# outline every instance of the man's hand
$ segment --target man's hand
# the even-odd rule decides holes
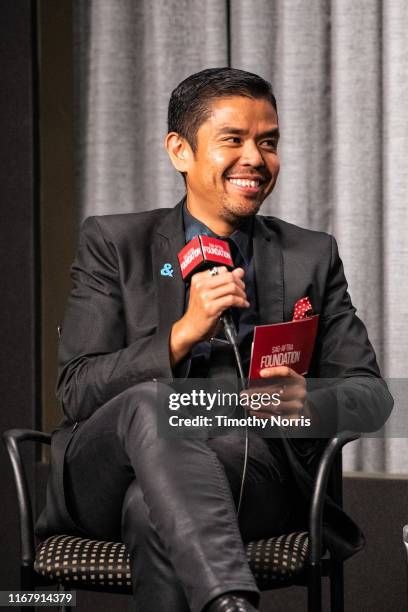
[[[226,267],[219,267],[217,275],[211,276],[208,270],[197,273],[192,277],[188,307],[182,318],[174,324],[170,336],[170,358],[172,367],[186,355],[194,345],[203,340],[211,338],[215,333],[220,317],[225,310],[231,307],[245,308],[249,307],[243,280],[244,272],[243,268],[236,268],[230,273]]]
[[[251,395],[257,393],[268,393],[270,396],[274,394],[279,395],[280,403],[276,405],[271,404],[267,406],[262,406],[261,410],[252,410],[248,408],[249,414],[258,416],[262,418],[268,418],[272,415],[280,415],[286,418],[299,418],[300,415],[312,417],[307,401],[306,381],[304,377],[300,375],[290,368],[285,366],[279,366],[271,368],[265,368],[260,371],[260,375],[265,381],[258,387],[252,387],[242,392],[242,394]]]

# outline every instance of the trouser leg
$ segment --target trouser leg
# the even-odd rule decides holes
[[[123,503],[122,524],[122,540],[125,542],[130,555],[135,594],[135,611],[153,612],[164,609],[176,612],[186,612],[190,609],[181,584],[168,557],[167,552],[152,522],[139,485],[136,478],[128,489]],[[240,515],[239,525],[242,537],[245,542],[282,534],[290,518],[291,501],[290,490],[285,481],[287,472],[278,447],[273,454],[264,440],[250,435],[250,441],[247,474],[244,499]],[[222,436],[208,441],[208,445],[216,454],[219,461],[223,464],[235,502],[239,499],[244,453],[244,441],[242,437],[234,436]]]
[[[80,428],[67,453],[67,483],[71,493],[71,505],[78,521],[86,528],[88,524],[96,531],[100,525],[109,532],[113,530],[104,514],[104,507],[122,507],[125,492],[135,477],[149,511],[149,518],[154,531],[157,535],[157,546],[164,547],[162,557],[166,556],[183,588],[192,610],[200,610],[214,597],[229,590],[246,590],[256,596],[257,590],[246,560],[237,524],[234,505],[225,472],[217,455],[206,441],[187,439],[162,439],[157,436],[158,397],[152,384],[143,384],[130,389],[102,407]],[[105,496],[105,504],[90,490],[81,492],[77,483],[85,478],[84,470],[98,469],[100,477],[105,478],[107,486],[101,488],[101,481],[95,483],[96,495]],[[97,467],[89,460],[93,453]],[[109,473],[117,474],[118,478],[110,479]],[[161,392],[164,396],[169,390],[161,387]],[[130,537],[129,546],[136,545]],[[180,586],[173,581],[175,590]]]
[[[118,426],[118,435],[134,469],[150,514],[150,518],[166,548],[170,560],[182,584],[192,611],[201,610],[208,601],[226,591],[239,589],[257,593],[255,582],[248,566],[236,520],[234,504],[224,471],[216,455],[204,440],[183,438],[164,438],[157,435],[158,418],[168,405],[168,387],[147,385],[140,385],[136,392],[127,394],[128,400],[121,409]]]
[[[290,469],[280,439],[264,439],[249,430],[249,445],[243,498],[238,519],[240,533],[244,542],[256,541],[284,533],[292,525],[294,505],[294,494],[292,486]],[[236,507],[238,504],[245,453],[245,440],[243,436],[235,435],[226,435],[209,440],[208,445],[216,454],[225,471]]]
[[[135,478],[127,491],[123,502],[122,519],[122,539],[125,543],[129,553],[136,611],[153,612],[164,610],[179,612],[189,612],[190,609],[181,583],[174,570],[164,546],[156,530],[149,517],[149,511],[143,498],[142,490]]]

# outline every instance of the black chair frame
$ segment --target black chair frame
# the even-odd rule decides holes
[[[359,434],[346,430],[329,439],[319,463],[312,496],[309,523],[309,554],[304,578],[300,583],[308,588],[308,612],[322,612],[322,576],[328,576],[330,580],[330,612],[344,612],[344,587],[343,562],[332,559],[328,553],[324,554],[323,533],[323,511],[325,495],[329,491],[332,498],[337,504],[342,505],[342,461],[341,450],[345,444],[359,438]],[[55,586],[56,582],[49,581],[34,570],[34,564],[36,551],[33,513],[26,475],[18,445],[26,440],[49,445],[51,441],[51,435],[40,431],[21,429],[11,429],[2,434],[11,462],[16,488],[19,517],[21,553],[20,558],[20,590],[32,590],[36,587]],[[104,591],[101,587],[79,584],[76,589]],[[63,583],[57,583],[58,589],[65,590]],[[61,611],[70,609],[60,606]],[[26,606],[24,610],[35,610]]]

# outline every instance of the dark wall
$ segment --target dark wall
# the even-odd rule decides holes
[[[408,478],[378,477],[363,477],[357,475],[344,478],[344,508],[362,529],[366,538],[366,546],[361,552],[345,562],[345,612],[406,612],[408,607],[407,572],[408,563],[402,540],[402,528],[408,521]],[[301,612],[307,609],[306,591],[300,586],[273,592],[269,592],[263,596],[262,612]],[[324,591],[325,599],[324,611],[329,610],[329,594],[326,578]]]
[[[378,477],[373,476],[365,477],[357,475],[345,480],[345,507],[363,529],[366,539],[366,545],[363,551],[348,561],[346,565],[345,579],[348,590],[346,597],[346,609],[358,612],[379,612],[383,611],[404,612],[408,609],[407,573],[408,561],[402,538],[403,526],[408,523],[408,478],[399,478],[390,476]]]
[[[40,403],[39,320],[38,312],[39,282],[37,265],[39,261],[38,236],[38,188],[36,158],[37,145],[36,126],[36,69],[35,4],[26,0],[1,2],[0,35],[0,64],[1,80],[0,111],[1,124],[0,153],[1,216],[0,227],[0,267],[2,312],[0,318],[1,358],[0,377],[1,400],[0,430],[16,427],[36,427]],[[0,566],[0,588],[15,587],[18,573],[17,556],[18,530],[15,491],[2,443],[0,449],[0,481],[1,503],[0,538],[1,545]],[[27,449],[29,473],[33,473],[34,458],[33,449]]]
[[[39,110],[40,134],[39,141],[41,180],[40,201],[41,243],[41,288],[42,366],[42,424],[44,431],[51,431],[61,419],[62,411],[55,398],[55,384],[57,372],[57,326],[62,323],[64,311],[71,284],[69,273],[69,268],[73,260],[76,240],[77,218],[75,206],[74,145],[73,56],[72,0],[39,0],[38,5],[38,44],[40,57],[39,68]]]
[[[61,418],[62,412],[55,399],[57,327],[62,321],[65,304],[70,287],[69,267],[73,259],[76,236],[76,214],[74,203],[73,42],[71,0],[4,0],[0,7],[0,60],[1,86],[0,106],[1,128],[0,150],[1,154],[0,175],[1,194],[0,259],[3,294],[0,333],[2,352],[0,372],[2,405],[0,413],[0,431],[12,428],[35,428],[50,432]],[[16,587],[18,576],[18,532],[14,486],[4,448],[1,444],[0,453],[1,466],[0,485],[4,500],[0,525],[0,539],[3,553],[0,557],[0,585]],[[27,442],[26,456],[30,482],[34,482],[34,463],[41,461],[42,455]],[[44,479],[41,478],[36,488],[42,500]],[[44,475],[44,466],[38,465],[35,473]]]

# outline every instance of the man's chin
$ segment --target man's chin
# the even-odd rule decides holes
[[[231,223],[238,223],[243,221],[253,216],[258,212],[262,205],[262,201],[256,200],[241,202],[230,203],[232,202],[225,203],[222,211],[222,215],[224,219]]]

